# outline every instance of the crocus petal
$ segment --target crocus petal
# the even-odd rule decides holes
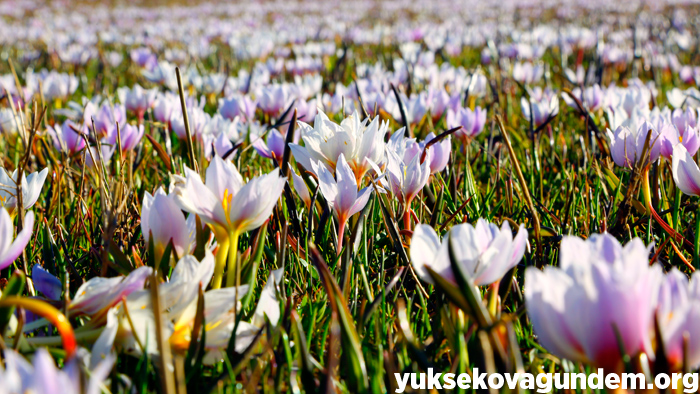
[[[109,356],[114,353],[112,352],[113,346],[119,327],[119,313],[117,309],[113,308],[108,312],[106,324],[100,335],[93,345],[91,352],[90,365],[91,368],[95,368]]]
[[[242,231],[249,231],[260,227],[270,216],[272,211],[283,191],[286,183],[286,178],[279,176],[279,167],[268,174],[253,179],[243,186],[231,202],[231,209],[229,217],[232,226]]]
[[[32,235],[34,220],[34,213],[30,211],[25,215],[24,222],[24,228],[17,235],[14,241],[6,251],[0,257],[0,269],[5,269],[17,259],[28,243]],[[0,221],[7,220],[11,220],[9,216],[4,208],[0,208]]]
[[[24,209],[28,209],[32,207],[36,202],[40,194],[45,181],[48,174],[48,168],[44,168],[43,170],[38,173],[31,173],[26,179],[26,184],[23,184],[23,199]]]
[[[373,188],[371,185],[360,190],[357,195],[357,198],[348,212],[348,217],[352,217],[355,214],[361,211],[366,205],[372,192]]]
[[[36,289],[40,291],[46,297],[53,300],[59,300],[62,292],[62,285],[60,280],[41,267],[41,266],[37,264],[32,267],[32,280]]]
[[[410,251],[409,251],[411,262],[416,273],[425,281],[434,285],[434,281],[426,269],[426,267],[430,267],[435,272],[442,275],[449,272],[451,277],[451,271],[449,258],[445,261],[437,258],[441,244],[437,234],[431,226],[423,224],[418,224],[414,230],[411,240]]]
[[[700,169],[686,149],[682,144],[679,144],[674,147],[672,161],[672,170],[673,178],[678,188],[686,194],[696,196],[700,196]]]
[[[271,272],[263,289],[254,314],[253,323],[254,324],[260,327],[264,322],[264,316],[266,316],[272,325],[275,326],[279,320],[280,314],[280,303],[276,295],[276,288],[280,283],[285,270],[281,268]]]

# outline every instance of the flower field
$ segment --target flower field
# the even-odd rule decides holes
[[[657,374],[694,373],[700,369],[700,237],[700,6],[694,1],[448,1],[370,0],[354,2],[270,1],[252,3],[57,1],[0,1],[0,394],[107,393],[360,393],[441,392],[440,388],[401,382],[403,374],[542,373],[635,373],[652,381]],[[660,388],[604,390],[565,389],[554,383],[551,392],[666,392]],[[486,392],[545,392],[524,382],[515,389],[490,387]]]

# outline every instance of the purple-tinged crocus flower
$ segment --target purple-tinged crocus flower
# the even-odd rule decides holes
[[[5,363],[4,367],[0,364],[0,380],[3,385],[2,392],[9,394],[34,393],[51,394],[99,394],[103,392],[103,388],[109,384],[105,383],[116,360],[114,356],[109,356],[102,360],[87,374],[83,373],[80,364],[83,361],[78,358],[74,358],[65,363],[62,370],[57,368],[49,352],[44,348],[39,348],[33,358],[33,364],[28,363],[20,354],[11,349],[5,350],[3,354]]]
[[[451,135],[428,147],[425,160],[429,162],[430,169],[430,173],[433,174],[444,170],[449,160],[451,151]],[[419,142],[411,141],[407,147],[404,156],[404,162],[410,162],[415,155],[421,157],[427,145],[431,141],[436,138],[435,134],[431,132],[426,137],[424,141]]]
[[[123,151],[129,151],[135,148],[141,140],[144,134],[144,124],[136,125],[125,123],[119,131],[119,135],[117,135],[117,129],[113,130],[112,133],[107,136],[107,142],[115,147],[116,147],[119,142],[119,138],[121,141],[121,147]]]
[[[672,371],[680,371],[684,366],[684,354],[687,361],[687,367],[694,370],[700,365],[700,281],[700,274],[693,274],[690,283],[686,276],[674,267],[665,277],[660,289],[657,315],[666,359]],[[687,347],[684,351],[684,336],[688,337]]]
[[[673,148],[672,163],[672,173],[675,184],[684,194],[695,196],[700,196],[700,169],[692,156],[682,144],[678,144]]]
[[[630,168],[634,166],[641,158],[648,133],[651,132],[650,143],[649,141],[650,150],[649,152],[650,162],[654,162],[658,159],[661,152],[661,144],[658,131],[650,122],[643,122],[639,127],[631,129],[625,126],[619,126],[613,133],[610,129],[606,129],[610,144],[611,155],[614,161],[618,166]]]
[[[186,219],[172,196],[167,195],[161,186],[153,195],[146,192],[143,200],[141,214],[141,228],[144,239],[147,245],[152,238],[154,249],[156,256],[156,261],[160,261],[161,257],[168,245],[172,241],[175,253],[180,257],[193,252],[196,241],[196,224],[195,215],[191,215]]]
[[[101,136],[108,136],[116,132],[117,123],[122,129],[126,123],[126,110],[124,105],[118,104],[113,106],[108,103],[104,103],[97,112],[94,119],[96,131]],[[85,120],[88,122],[91,120],[87,119]]]
[[[248,95],[242,95],[238,94],[219,101],[219,113],[225,118],[231,120],[235,119],[236,117],[240,117],[246,121],[250,121],[254,120],[257,103],[251,99]]]
[[[603,107],[605,100],[605,94],[598,84],[585,88],[583,91],[577,87],[572,90],[573,95],[579,99],[584,108],[590,111],[597,111]],[[572,108],[578,110],[578,107],[575,101],[568,95],[564,94],[562,97],[567,105]]]
[[[525,298],[529,316],[540,343],[549,351],[556,356],[602,368],[610,372],[621,371],[623,367],[620,347],[624,346],[625,352],[632,356],[644,351],[652,359],[654,355],[651,340],[653,332],[653,320],[662,274],[660,265],[649,266],[650,244],[647,248],[638,237],[623,246],[610,234],[595,234],[586,240],[569,236],[564,237],[561,243],[559,267],[545,267],[544,271],[534,267],[528,268],[525,273]]]
[[[121,302],[123,298],[137,290],[143,289],[146,279],[150,277],[152,273],[152,267],[143,266],[134,270],[125,277],[113,277],[109,278],[101,277],[95,277],[82,284],[76,292],[75,296],[69,306],[70,316],[83,315],[91,316],[91,320],[96,322],[106,318],[106,314],[110,308]]]
[[[431,226],[423,224],[416,226],[411,239],[410,256],[415,271],[426,282],[435,283],[425,267],[430,268],[439,275],[450,281],[455,282],[455,275],[451,267],[449,252],[451,242],[456,261],[471,278],[476,286],[487,285],[497,282],[512,268],[516,266],[522,259],[526,249],[528,234],[526,228],[521,225],[515,237],[507,221],[504,222],[500,229],[494,224],[480,218],[474,227],[468,223],[454,226],[441,242],[436,232]]]
[[[486,110],[479,107],[476,107],[473,111],[469,108],[464,108],[460,107],[456,111],[451,109],[447,109],[446,122],[447,126],[450,128],[461,126],[463,127],[454,134],[464,141],[468,141],[476,137],[483,131],[486,119]]]
[[[679,130],[683,130],[688,127],[696,128],[697,124],[697,119],[698,113],[696,108],[689,107],[684,111],[680,108],[673,110],[671,117],[673,123]]]
[[[157,93],[156,89],[145,90],[140,85],[136,84],[131,88],[124,87],[117,90],[118,95],[121,103],[125,106],[127,110],[131,111],[137,115],[140,124],[142,122],[145,112],[149,109],[153,107]]]
[[[13,221],[9,213],[4,207],[0,207],[0,270],[7,268],[18,258],[28,243],[32,235],[34,220],[34,215],[32,211],[27,212],[24,219],[24,228],[18,233],[16,238],[13,239],[14,229]]]
[[[170,127],[171,121],[174,114],[181,112],[181,105],[177,96],[169,93],[164,93],[157,96],[154,102],[154,108],[153,113],[156,120]]]
[[[684,126],[681,130],[674,124],[664,122],[659,125],[660,133],[659,142],[661,146],[660,154],[666,158],[671,158],[673,152],[673,148],[677,145],[683,145],[690,154],[693,155],[697,152],[700,147],[700,137],[698,134],[698,129],[690,126]]]
[[[321,192],[331,207],[338,221],[338,244],[337,253],[340,254],[343,242],[344,228],[349,218],[363,209],[367,202],[371,194],[371,187],[366,187],[358,192],[358,184],[354,174],[347,162],[342,152],[337,160],[335,171],[335,179],[322,162],[311,162],[313,170],[317,175],[319,180],[319,185]]]
[[[71,155],[81,151],[85,148],[85,140],[80,133],[86,133],[87,129],[82,127],[67,119],[62,125],[47,126],[47,130],[53,141],[54,147],[58,150],[67,153]]]
[[[532,122],[533,126],[536,128],[544,124],[548,119],[557,115],[559,111],[559,103],[558,96],[555,94],[548,95],[543,93],[541,97],[531,97],[529,100],[524,97],[521,98],[521,109],[523,116],[528,122]]]
[[[47,298],[53,300],[59,300],[61,296],[63,288],[61,281],[51,274],[38,264],[35,264],[32,269],[32,280],[35,288]]]
[[[141,67],[148,69],[152,69],[157,63],[157,58],[155,54],[149,48],[143,47],[138,48],[134,49],[130,52],[130,57],[132,61]]]
[[[307,207],[307,208],[311,206],[312,199],[307,186],[303,178],[299,175],[291,168],[291,174],[293,181],[293,186],[299,196]]]
[[[282,135],[277,129],[273,129],[268,133],[267,142],[263,142],[262,138],[257,138],[253,143],[253,147],[260,156],[270,159],[274,159],[281,162],[285,148],[285,142],[286,136]],[[299,130],[295,129],[295,134],[293,138],[293,143],[298,143],[300,136]]]
[[[388,185],[394,197],[398,199],[404,207],[404,211],[408,212],[411,203],[413,199],[423,188],[426,184],[430,175],[430,162],[426,159],[422,164],[420,161],[420,155],[416,155],[407,163],[394,152],[388,149],[388,158],[385,172],[386,178],[382,180],[382,184]],[[378,167],[374,170],[380,174]]]

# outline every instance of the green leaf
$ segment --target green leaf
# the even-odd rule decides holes
[[[329,301],[333,312],[337,312],[342,334],[343,354],[349,362],[351,370],[349,372],[353,378],[348,381],[353,391],[358,392],[366,392],[368,387],[368,378],[367,369],[362,351],[361,342],[356,330],[351,313],[348,308],[348,304],[331,272],[314,244],[309,244],[309,250],[312,260],[318,271],[323,285],[328,295]]]
[[[1,299],[5,299],[12,296],[21,296],[26,284],[26,278],[23,272],[16,270],[13,274],[2,293]],[[14,306],[10,307],[0,308],[0,338],[4,333],[6,328],[14,312],[15,308]]]

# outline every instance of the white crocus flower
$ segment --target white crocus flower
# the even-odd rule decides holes
[[[290,142],[290,147],[297,162],[311,172],[313,163],[321,161],[329,171],[334,171],[339,157],[342,153],[353,172],[358,183],[367,171],[372,167],[371,163],[382,164],[384,160],[385,144],[384,137],[388,129],[388,123],[375,118],[370,123],[368,119],[361,121],[357,111],[338,124],[330,120],[323,112],[319,112],[315,118],[313,127],[303,122],[298,122],[305,147]]]
[[[229,271],[234,268],[240,234],[260,227],[270,216],[285,186],[286,178],[279,177],[279,168],[267,174],[254,178],[245,184],[241,175],[232,163],[215,156],[206,171],[206,184],[196,172],[186,169],[186,177],[179,180],[174,190],[175,200],[181,209],[199,216],[201,220],[210,226],[215,234],[220,247],[217,253],[217,263],[213,286],[217,289],[221,285],[227,252],[233,257],[229,259]],[[227,285],[232,286],[234,275],[229,275]]]
[[[48,173],[48,168],[44,168],[43,171],[31,173],[28,177],[24,172],[22,178],[22,197],[23,205],[25,210],[30,208],[36,203]],[[0,168],[0,203],[13,214],[17,204],[17,169],[10,176],[4,168]]]

